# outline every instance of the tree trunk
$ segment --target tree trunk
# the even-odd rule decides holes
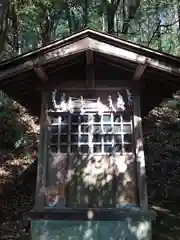
[[[88,0],[84,0],[84,27],[86,28],[88,25]]]
[[[0,7],[0,27],[2,28],[4,21],[4,20],[6,16],[7,11],[9,6],[9,1],[7,0],[1,0]]]
[[[121,0],[104,0],[103,3],[105,7],[106,11],[107,19],[107,29],[108,33],[113,34],[115,31],[114,27],[115,23],[114,24],[115,15],[119,5],[120,1]]]
[[[180,0],[177,0],[177,6],[178,20],[178,38],[180,42]]]
[[[67,0],[65,0],[64,4],[65,8],[66,15],[68,23],[69,31],[70,36],[73,32],[72,25],[72,19],[70,11],[69,4]]]
[[[130,24],[131,21],[134,17],[140,5],[140,0],[123,0],[123,23],[122,32],[123,34],[127,34]]]
[[[18,27],[18,19],[17,15],[16,6],[17,5],[13,4],[11,10],[10,15],[11,13],[11,17],[12,31],[12,44],[13,52],[15,56],[19,53],[19,36],[18,32],[19,34]]]
[[[108,32],[109,34],[113,34],[114,32],[114,11],[110,10],[108,10],[107,15],[107,22]]]
[[[54,21],[51,15],[51,9],[46,9],[44,13],[44,18],[42,24],[40,26],[40,31],[41,45],[44,46],[48,44],[52,41],[52,35],[54,23]]]
[[[108,2],[106,3],[107,19],[107,27],[108,33],[113,34],[114,32],[114,18],[116,11],[117,8],[115,4],[113,3]]]
[[[2,57],[5,44],[6,35],[7,33],[8,21],[7,21],[9,5],[9,1],[7,0],[1,0],[0,9],[0,61]]]
[[[162,48],[161,44],[162,46],[161,41],[161,21],[159,9],[159,3],[157,3],[156,6],[156,17],[157,27],[156,36],[158,49],[158,51],[159,49],[161,52]]]

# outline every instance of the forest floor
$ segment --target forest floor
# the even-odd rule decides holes
[[[32,161],[28,162],[21,159],[20,161],[10,160],[0,164],[0,240],[24,240],[28,239],[29,227],[23,216],[27,213],[32,209],[35,195],[36,178],[36,174],[37,166],[36,161],[32,163]],[[156,221],[153,222],[153,240],[180,240],[180,204],[176,203],[165,203],[164,204],[162,200],[161,204],[157,202],[152,202],[152,209],[157,213]]]
[[[156,217],[156,221],[154,221],[152,225],[153,235],[153,240],[179,240],[180,238],[180,204],[176,203],[164,203],[158,204],[157,202],[152,205],[152,210],[154,210],[155,211],[157,215]]]
[[[0,240],[23,240],[27,239],[29,240],[28,236],[29,228],[23,216],[27,212],[31,210],[33,206],[33,201],[35,196],[36,178],[36,173],[37,167],[36,162],[34,162],[25,158],[20,159],[16,159],[12,156],[8,156],[6,155],[5,159],[0,158],[0,220]]]

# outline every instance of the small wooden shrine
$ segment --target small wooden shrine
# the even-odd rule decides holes
[[[151,227],[152,215],[148,210],[146,179],[141,117],[165,97],[175,92],[178,87],[178,78],[180,74],[180,60],[172,56],[160,53],[102,33],[87,29],[72,36],[9,61],[3,62],[0,66],[0,88],[6,93],[25,106],[34,114],[40,117],[40,134],[36,196],[34,208],[30,214],[31,223],[31,239],[92,239],[151,239]]]

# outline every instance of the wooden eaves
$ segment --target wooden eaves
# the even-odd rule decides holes
[[[16,82],[17,90],[19,86],[18,79],[24,74],[35,73],[36,79],[32,77],[32,85],[36,86],[37,78],[47,82],[51,74],[44,69],[44,66],[51,66],[52,63],[58,62],[69,61],[68,59],[74,56],[78,56],[84,53],[86,54],[87,64],[90,66],[86,69],[89,69],[94,58],[92,53],[98,53],[110,59],[116,58],[116,65],[120,64],[117,59],[135,64],[136,68],[134,70],[134,80],[140,79],[142,75],[144,75],[148,69],[154,69],[158,71],[166,73],[168,75],[173,76],[175,80],[179,81],[180,69],[180,61],[178,58],[168,54],[161,53],[127,41],[99,32],[90,29],[86,29],[60,41],[56,41],[46,46],[31,52],[7,61],[2,62],[0,66],[0,88],[6,92],[9,95],[14,98],[13,93],[7,88],[14,82]],[[37,91],[36,87],[33,88],[30,94],[32,95],[33,91]],[[23,88],[28,88],[29,86],[24,85]],[[24,84],[26,81],[26,77],[24,77]]]
[[[49,63],[58,59],[67,57],[67,56],[83,52],[89,50],[102,53],[108,55],[118,57],[123,59],[152,67],[169,73],[180,74],[180,60],[174,57],[156,52],[145,48],[141,48],[137,45],[127,43],[130,49],[121,48],[121,46],[113,45],[96,39],[89,34],[96,33],[92,30],[87,29],[66,39],[56,42],[38,50],[32,52],[16,58],[12,60],[3,62],[0,66],[0,81],[17,74],[21,72],[29,70],[46,63]],[[110,38],[114,38],[117,43],[118,39],[120,44],[125,42],[114,37],[110,37],[103,33],[103,37]],[[133,47],[137,50],[141,51],[146,49],[146,55],[139,53],[133,52]],[[101,36],[100,33],[96,32],[97,36]],[[149,57],[148,54],[153,55],[155,57]],[[169,65],[167,62],[169,59]],[[176,62],[173,64],[174,60]]]

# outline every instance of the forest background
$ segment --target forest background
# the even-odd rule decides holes
[[[180,0],[87,0],[0,0],[0,62],[15,57],[19,55],[48,44],[55,40],[64,38],[87,27],[105,32],[147,47],[160,51],[166,52],[176,56],[180,56]],[[16,192],[14,192],[15,197],[12,201],[12,192],[7,195],[4,190],[9,183],[12,186],[23,186],[25,180],[21,178],[20,183],[18,183],[19,176],[33,163],[32,156],[37,149],[39,128],[37,119],[29,114],[26,109],[2,92],[0,92],[0,112],[4,114],[0,114],[0,193],[2,197],[2,204],[6,203],[0,210],[5,216],[0,228],[0,233],[3,233],[4,239],[10,239],[10,236],[16,239],[26,232],[21,220],[21,212],[31,207],[33,196],[32,192],[28,193],[21,193],[21,200],[17,199]],[[180,196],[180,91],[177,91],[170,99],[166,99],[158,106],[151,111],[148,116],[143,119],[144,133],[144,141],[145,145],[148,181],[149,200],[150,204],[155,202],[162,206],[168,201],[173,201],[173,209]],[[170,227],[173,221],[171,218],[164,227],[162,232],[167,231],[167,225],[170,232],[176,226]],[[158,231],[162,227],[161,221],[163,217],[157,227]],[[12,226],[16,226],[16,234],[14,234]],[[167,210],[168,212],[173,211],[178,212],[177,208],[174,210]],[[31,186],[31,177],[27,182]],[[7,202],[8,195],[11,200]],[[14,212],[12,217],[9,212]]]

